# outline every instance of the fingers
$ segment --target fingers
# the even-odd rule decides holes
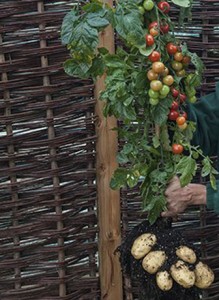
[[[162,212],[161,215],[163,217],[167,217],[176,218],[177,220],[177,216],[176,212],[170,211],[164,211],[166,212]]]
[[[170,181],[165,192],[165,194],[166,196],[173,191],[180,189],[181,187],[180,181],[178,177],[176,176],[174,176]]]

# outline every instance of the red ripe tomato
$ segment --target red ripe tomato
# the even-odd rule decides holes
[[[161,56],[161,55],[158,51],[154,51],[149,55],[148,59],[152,62],[156,62],[160,60]]]
[[[181,154],[182,153],[184,149],[182,145],[178,144],[173,144],[172,147],[172,152],[175,154]]]
[[[163,13],[168,14],[170,10],[170,6],[168,2],[164,1],[162,1],[158,3],[158,7]]]
[[[146,42],[147,47],[148,46],[152,46],[154,43],[154,37],[150,34],[146,34],[145,38]]]
[[[164,34],[168,33],[169,31],[169,24],[164,21],[163,21],[160,26],[160,31]]]
[[[179,95],[180,101],[181,103],[185,102],[185,101],[187,97],[185,94],[181,94]]]
[[[173,101],[171,105],[171,110],[175,110],[176,111],[179,107],[179,106],[178,102],[174,101]]]
[[[174,55],[178,50],[177,46],[172,43],[168,43],[166,46],[167,51],[170,55]]]
[[[191,57],[187,56],[184,56],[182,60],[182,63],[187,66],[189,65],[191,61]]]
[[[176,120],[176,123],[179,125],[183,125],[186,121],[186,120],[183,116],[179,116]]]
[[[175,110],[171,110],[168,116],[168,119],[172,121],[177,121],[175,120],[179,117],[179,113]]]
[[[158,28],[158,23],[159,22],[155,21],[151,23],[150,23],[148,27],[149,30],[153,28],[159,29]]]
[[[177,89],[173,88],[171,89],[172,95],[174,98],[177,98],[179,94],[179,91]]]
[[[188,116],[186,112],[184,112],[180,115],[183,117],[187,120]]]

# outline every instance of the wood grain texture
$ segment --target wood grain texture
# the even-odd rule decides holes
[[[120,223],[121,219],[120,214],[120,195],[119,191],[113,191],[109,186],[111,177],[114,171],[117,167],[116,156],[118,145],[118,141],[117,132],[111,129],[117,126],[117,121],[113,116],[106,119],[103,115],[104,102],[99,100],[99,94],[104,88],[104,76],[96,82],[95,92],[96,102],[96,112],[97,120],[96,124],[97,142],[96,148],[97,150],[96,162],[97,174],[98,210],[99,228],[99,251],[101,299],[114,300],[122,300],[122,278],[118,256],[114,254],[115,251],[121,241]],[[108,27],[100,36],[100,46],[108,49],[112,54],[115,50],[114,45],[114,34],[112,28]],[[104,1],[111,5],[112,5],[112,1]]]

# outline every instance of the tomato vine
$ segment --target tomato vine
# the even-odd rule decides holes
[[[98,76],[106,74],[105,89],[101,94],[101,99],[105,101],[104,116],[109,116],[113,115],[124,123],[123,127],[117,129],[124,144],[117,157],[120,166],[115,172],[111,181],[111,188],[116,189],[126,186],[132,187],[139,185],[142,198],[142,209],[148,212],[148,219],[152,224],[166,207],[166,200],[164,194],[168,181],[175,175],[179,175],[182,187],[191,182],[197,171],[198,167],[197,159],[201,159],[202,169],[202,176],[210,176],[212,186],[215,188],[215,178],[216,170],[212,167],[210,159],[204,156],[200,148],[192,145],[191,141],[195,131],[195,124],[187,119],[186,110],[187,102],[196,102],[196,88],[200,85],[202,78],[203,65],[200,59],[195,53],[191,53],[185,44],[175,37],[173,24],[169,16],[169,11],[173,5],[179,5],[186,9],[192,4],[190,0],[172,0],[171,4],[165,1],[147,0],[120,0],[116,2],[116,6],[112,8],[98,0],[94,0],[78,6],[67,14],[63,21],[61,34],[63,44],[67,45],[70,53],[70,58],[64,62],[64,68],[67,74],[82,78],[92,77],[95,81]],[[115,32],[121,41],[122,46],[117,46],[116,54],[110,54],[107,49],[98,47],[98,34],[110,24],[114,27]]]

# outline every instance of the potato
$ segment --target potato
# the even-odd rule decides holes
[[[198,288],[205,289],[209,287],[213,282],[214,280],[214,275],[213,271],[209,268],[209,266],[201,262],[199,262],[195,267],[195,275],[196,277],[195,284]]]
[[[186,246],[180,246],[176,251],[176,255],[182,260],[191,264],[194,264],[195,263],[197,258],[196,259],[196,255],[194,251],[190,248]]]
[[[145,270],[149,273],[152,274],[156,273],[162,265],[163,265],[167,258],[165,253],[166,252],[157,250],[158,251],[152,251],[148,253],[145,257],[142,262],[142,265],[144,269]]]
[[[157,239],[155,235],[151,233],[145,233],[138,237],[134,242],[131,249],[131,253],[135,259],[140,259],[142,258],[151,251],[152,247],[156,244]]]
[[[190,288],[194,285],[195,281],[195,273],[188,268],[188,267],[183,261],[179,260],[175,264],[171,266],[170,271],[171,275],[173,278],[177,283],[185,288]]]
[[[168,291],[172,288],[173,284],[173,281],[170,275],[167,271],[161,271],[156,274],[156,282],[159,288],[163,291]]]

